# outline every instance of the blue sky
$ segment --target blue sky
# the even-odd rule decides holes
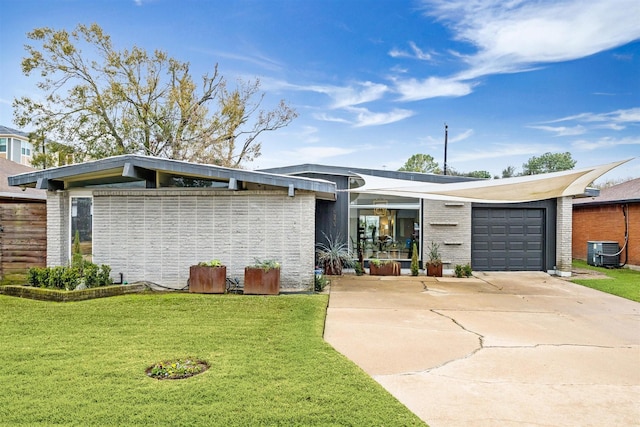
[[[460,171],[487,170],[497,176],[509,165],[519,170],[528,158],[548,152],[571,152],[579,168],[640,156],[640,3],[636,0],[567,1],[473,0],[323,0],[101,0],[0,0],[0,123],[13,127],[11,101],[18,96],[39,96],[35,86],[38,76],[24,77],[19,69],[27,32],[41,26],[71,30],[79,23],[98,23],[111,36],[115,47],[121,49],[136,45],[151,50],[158,48],[189,64],[195,77],[213,69],[215,63],[228,81],[259,78],[266,95],[264,107],[274,106],[284,98],[300,115],[290,126],[262,137],[262,156],[247,166],[253,169],[308,163],[396,170],[414,153],[430,153],[442,166],[444,154],[444,123],[449,125],[448,166]],[[640,177],[640,157],[605,175],[609,179]]]

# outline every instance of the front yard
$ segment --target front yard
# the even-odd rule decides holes
[[[640,271],[634,270],[627,268],[615,269],[611,269],[600,267],[589,266],[586,261],[578,260],[573,260],[573,267],[599,273],[600,277],[584,279],[571,279],[572,282],[608,293],[622,297],[633,301],[640,302]]]
[[[0,425],[243,425],[424,425],[421,421],[355,365],[330,347],[322,338],[327,295],[295,295],[272,297],[173,293],[169,294],[141,294],[66,303],[43,302],[0,295]],[[189,356],[207,361],[211,367],[201,374],[182,380],[159,380],[148,377],[144,371],[156,362]]]

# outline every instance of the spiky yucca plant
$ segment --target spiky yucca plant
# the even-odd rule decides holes
[[[342,275],[343,266],[349,268],[354,266],[354,257],[349,248],[347,243],[342,240],[338,234],[335,239],[331,236],[327,236],[323,231],[323,234],[326,240],[326,244],[321,242],[316,245],[317,246],[316,253],[318,262],[324,269],[325,274],[330,275]]]

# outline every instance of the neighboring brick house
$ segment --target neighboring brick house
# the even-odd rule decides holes
[[[621,249],[624,245],[624,249],[620,254],[620,262],[635,266],[640,266],[640,177],[602,190],[599,196],[579,199],[575,199],[573,203],[573,229],[572,248],[574,258],[587,260],[587,241],[617,241]],[[628,238],[625,247],[625,233]]]

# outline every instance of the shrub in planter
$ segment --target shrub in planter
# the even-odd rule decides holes
[[[399,276],[401,271],[401,266],[399,262],[387,260],[383,261],[377,259],[373,259],[369,261],[370,275],[391,276]]]
[[[326,275],[342,275],[343,266],[349,268],[355,266],[354,257],[349,248],[347,243],[343,241],[339,235],[334,238],[323,233],[327,243],[318,243],[316,253],[318,264],[322,266]]]
[[[427,271],[428,276],[442,277],[442,272],[443,268],[442,263],[441,256],[439,252],[439,246],[436,242],[431,242],[428,254]]]
[[[280,264],[274,260],[261,260],[257,259],[253,265],[245,267],[244,278],[244,283],[243,294],[272,295],[277,295],[280,291]]]
[[[200,262],[198,265],[190,266],[189,287],[189,292],[194,293],[225,293],[226,289],[226,266],[221,263],[221,261],[216,259],[206,262]]]

